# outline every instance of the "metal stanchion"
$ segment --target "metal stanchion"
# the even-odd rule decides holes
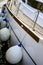
[[[35,27],[37,21],[40,11],[39,9],[38,12],[36,19],[34,23],[33,30],[35,31],[34,27]],[[38,3],[38,8],[42,8],[41,7],[41,3],[43,3],[41,0],[35,0],[40,3],[39,5]]]
[[[40,11],[38,9],[38,12],[35,22],[34,21],[33,31],[35,31],[34,27],[35,27],[37,19],[38,19],[39,13]]]

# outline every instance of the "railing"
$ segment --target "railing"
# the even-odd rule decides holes
[[[33,12],[34,15],[33,14],[34,18],[33,19],[31,19],[32,17],[30,18],[28,14],[22,11],[22,9],[20,9],[21,5],[23,4],[23,2],[20,2],[18,1],[18,3],[17,3],[17,0],[14,1],[12,3],[9,4],[9,9],[12,11],[13,14],[17,17],[19,13],[19,11],[23,14],[23,16],[27,17],[27,19],[30,19],[32,21],[33,25],[30,26],[31,27],[32,26],[32,28],[35,31],[37,31],[40,34],[43,35],[42,33],[43,33],[43,27],[40,26],[39,24],[37,24],[37,21],[40,11],[37,10],[35,8],[36,12],[35,13]],[[35,26],[37,25],[39,28],[41,28],[42,30],[41,30],[41,34],[40,31],[37,30],[35,30]],[[28,12],[28,11],[31,12],[31,10],[28,7],[26,7],[27,5],[25,6],[25,5],[23,5],[25,9],[26,8],[27,10],[29,10],[27,11]],[[16,8],[16,12],[14,12],[12,11],[12,6],[14,6],[14,8]],[[22,22],[26,23],[22,20]],[[29,21],[27,22],[28,23]],[[30,6],[30,7],[32,7]],[[34,8],[33,8],[34,9]],[[14,13],[15,13],[15,14]],[[21,15],[21,14],[20,14]],[[31,14],[30,14],[31,15]],[[34,16],[35,15],[35,16]]]

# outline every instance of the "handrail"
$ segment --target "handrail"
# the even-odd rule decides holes
[[[30,18],[31,17],[29,17],[21,11],[20,7],[21,3],[20,1],[18,8],[17,6],[17,11],[16,16],[17,16],[19,11],[20,11],[28,18],[33,22],[32,18],[31,20]],[[13,4],[11,3],[12,4],[10,8],[11,9]],[[34,19],[36,17],[35,15]],[[35,13],[37,13],[36,11]],[[16,8],[16,5],[15,6]],[[29,10],[30,10],[30,9],[29,8]]]
[[[31,31],[22,23],[21,23],[19,19],[14,16],[8,8],[7,9],[10,14],[14,19],[20,26],[23,25],[23,27],[22,27],[29,35],[33,37],[34,40],[35,38],[36,42],[39,42],[39,37],[37,36]]]
[[[10,12],[14,19],[15,19],[15,17],[17,17],[18,14],[16,15],[13,14],[12,11],[8,8],[10,10],[9,12]],[[37,39],[35,39],[36,41],[39,42],[39,39],[42,39],[42,37],[40,37],[38,35],[36,35]],[[42,36],[43,34],[37,30],[36,30],[34,28],[35,32],[36,32]],[[41,26],[37,24],[36,21],[35,21],[34,25],[35,25],[34,27],[35,27],[36,25],[38,25],[40,29],[41,28],[42,29],[42,27]],[[25,26],[22,24],[23,25],[23,29],[26,30],[30,34],[29,31],[26,30],[27,28],[25,29]],[[17,18],[18,20],[24,22],[18,18]],[[17,22],[21,26],[21,23],[20,22],[19,23]],[[32,27],[32,30],[33,30],[33,27]],[[19,12],[19,10],[18,11]],[[33,36],[31,35],[33,37]],[[19,6],[20,7],[20,6]],[[11,11],[11,12],[10,11]],[[35,24],[36,23],[36,24]]]
[[[37,24],[41,29],[43,29],[39,24],[36,23],[37,20],[39,15],[39,10],[37,16],[35,16],[36,19],[35,19],[35,22],[32,19],[30,19],[30,17],[27,16],[20,10],[20,8],[17,9],[17,14],[16,14],[17,17],[19,11],[21,11],[24,15],[31,20],[32,22],[34,22],[33,28],[32,29],[38,32],[39,34],[43,35],[43,34],[34,29]],[[21,4],[20,4],[21,5]],[[16,7],[16,6],[15,7]],[[20,7],[20,6],[19,6]],[[37,13],[37,12],[36,13]]]
[[[34,23],[33,29],[33,31],[36,24],[39,14],[39,10],[36,18],[36,19]]]

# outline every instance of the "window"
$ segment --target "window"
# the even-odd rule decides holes
[[[21,0],[25,3],[26,3],[31,6],[37,9],[38,9],[43,12],[43,4],[36,2],[38,1],[32,0]],[[39,8],[38,4],[42,5],[41,6],[41,8]]]

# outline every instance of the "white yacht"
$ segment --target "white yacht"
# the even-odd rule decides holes
[[[43,6],[43,0],[38,1],[36,0],[34,1],[38,3],[37,6],[37,8],[34,7],[30,4],[32,3],[27,2],[30,0],[2,0],[0,3],[1,7],[0,5],[0,9],[2,9],[3,5],[6,4],[5,8],[6,7],[5,11],[6,9],[7,14],[6,19],[8,20],[9,26],[9,27],[11,31],[10,45],[12,46],[19,45],[21,42],[23,55],[22,61],[18,64],[16,65],[43,65],[43,11],[38,10],[41,8],[42,10]],[[1,40],[0,43],[1,45]]]

